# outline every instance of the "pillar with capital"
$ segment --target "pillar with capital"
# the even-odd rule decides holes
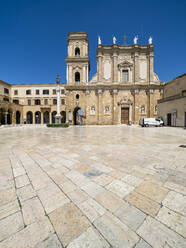
[[[98,93],[97,91],[98,95],[98,124],[101,124],[101,111],[102,101],[101,97],[102,93],[102,89],[98,89]]]
[[[57,76],[56,82],[57,86],[56,85],[57,90],[56,88],[57,94],[57,113],[55,117],[55,122],[56,124],[60,124],[61,122],[60,106],[60,79],[58,74]]]
[[[117,109],[117,97],[118,91],[119,90],[115,89],[112,91],[112,122],[113,126],[115,124],[117,124],[117,117],[116,113]]]

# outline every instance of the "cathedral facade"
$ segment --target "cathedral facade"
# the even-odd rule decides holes
[[[89,80],[90,65],[89,54],[89,44],[87,32],[74,32],[68,34],[67,43],[68,41],[68,48],[66,62],[66,84],[61,84],[60,109],[62,117],[62,122],[68,122],[75,125],[80,123],[79,115],[83,124],[87,125],[134,124],[138,124],[140,118],[147,117],[157,117],[157,101],[162,98],[163,89],[163,85],[154,71],[154,49],[151,39],[148,45],[141,45],[137,44],[137,40],[134,40],[134,45],[118,45],[114,36],[112,45],[102,45],[99,37],[97,52],[97,73]],[[0,80],[0,124],[39,123],[54,123],[55,121],[57,99],[56,90],[56,86],[51,84],[10,85]]]

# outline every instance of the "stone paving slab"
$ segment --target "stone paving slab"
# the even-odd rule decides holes
[[[129,202],[132,205],[149,215],[154,216],[156,215],[160,207],[161,206],[157,203],[146,197],[142,195],[137,193],[138,192],[133,192],[124,199]]]
[[[175,192],[174,191],[170,191],[165,199],[164,198],[163,205],[171,209],[172,210],[177,212],[185,216],[186,216],[186,196],[183,195]]]
[[[54,233],[54,230],[52,226],[47,217],[46,217],[40,221],[27,226],[27,227],[16,233],[7,239],[2,242],[0,242],[0,248],[9,248],[16,247],[21,248],[30,247],[28,248],[34,247],[39,243],[45,240],[49,237]]]
[[[46,247],[55,248],[106,247],[154,248],[185,248],[186,231],[186,152],[178,146],[185,143],[185,130],[176,128],[149,128],[143,129],[136,126],[92,126],[70,127],[66,129],[56,129],[42,128],[38,127],[0,129],[1,148],[0,153],[0,238],[0,248],[42,248]]]
[[[76,239],[67,246],[67,248],[88,248],[86,247],[92,248],[96,248],[94,247],[101,248],[109,248],[110,246],[103,238],[94,228],[90,227]]]
[[[50,214],[49,213],[49,217],[57,233],[59,238],[64,246],[68,245],[71,242],[87,229],[90,225],[90,224],[86,218],[82,214],[78,208],[72,203],[68,203],[54,211]]]
[[[186,238],[186,217],[174,212],[169,209],[165,207],[162,207],[159,212],[156,218],[158,220],[181,235],[185,238]]]
[[[106,214],[101,217],[97,219],[94,223],[94,224],[96,227],[111,245],[113,247],[118,248],[122,247],[129,248],[135,247],[133,246],[138,242],[139,238],[137,235],[118,219],[112,215],[108,214]]]
[[[186,246],[186,239],[185,239],[178,234],[174,232],[170,229],[156,220],[149,216],[138,230],[137,229],[137,234],[138,234],[153,247],[155,248],[164,247],[168,246],[166,247],[177,248],[185,248]]]
[[[7,238],[13,234],[24,228],[24,225],[22,217],[21,212],[17,212],[1,220],[0,221],[0,242]]]

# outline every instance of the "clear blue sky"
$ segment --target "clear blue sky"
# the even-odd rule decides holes
[[[66,81],[66,67],[64,59],[67,55],[67,42],[66,40],[68,32],[87,31],[89,38],[89,53],[91,65],[90,77],[96,72],[96,58],[97,36],[100,35],[103,44],[112,44],[112,38],[115,34],[118,43],[123,44],[123,35],[127,34],[127,43],[132,45],[134,36],[139,35],[139,44],[147,44],[148,37],[152,35],[155,51],[155,61],[154,68],[161,81],[168,81],[186,72],[186,0],[119,0],[115,1],[105,0],[80,0],[78,1],[70,0],[0,0],[0,79],[10,83],[55,83],[56,73],[60,73],[62,83]]]

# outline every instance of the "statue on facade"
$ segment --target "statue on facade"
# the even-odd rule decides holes
[[[149,45],[152,44],[152,38],[151,35],[148,41]]]
[[[115,35],[113,38],[113,44],[116,44],[116,40],[117,42]]]
[[[134,44],[137,44],[138,38],[138,36],[135,36],[134,39]]]
[[[101,39],[99,35],[98,38],[98,45],[101,45]]]

